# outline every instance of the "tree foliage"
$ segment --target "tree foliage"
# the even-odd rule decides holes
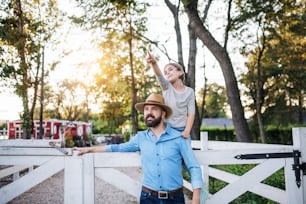
[[[99,71],[95,77],[97,86],[95,90],[98,94],[102,109],[102,119],[113,122],[109,126],[111,131],[131,118],[133,126],[133,133],[137,132],[138,126],[137,115],[134,106],[137,100],[143,100],[148,95],[148,91],[151,87],[152,78],[144,76],[148,69],[143,63],[146,53],[146,43],[142,39],[142,35],[146,30],[145,24],[147,19],[143,15],[146,10],[146,4],[133,1],[97,1],[93,0],[88,2],[78,1],[80,6],[84,11],[84,15],[72,17],[73,21],[85,28],[91,29],[94,32],[98,31],[102,34],[97,39],[101,52],[101,57],[99,61]]]
[[[245,118],[244,114],[244,110],[241,103],[240,94],[236,77],[234,71],[232,63],[229,55],[225,47],[220,44],[208,29],[204,23],[200,18],[197,5],[198,5],[198,1],[183,1],[185,9],[189,19],[189,25],[194,31],[197,36],[203,43],[211,52],[215,57],[221,67],[225,82],[227,94],[228,102],[229,102],[232,115],[232,117],[236,132],[237,140],[243,142],[251,142],[251,137],[248,125]]]
[[[58,89],[49,91],[50,95],[46,94],[49,102],[45,110],[45,118],[53,118],[74,121],[87,121],[87,111],[90,111],[87,109],[88,103],[88,96],[86,92],[87,88],[84,86],[83,82],[75,79],[66,79],[60,83]]]
[[[254,1],[250,0],[237,0],[222,2],[227,5],[227,25],[223,26],[225,35],[224,39],[218,41],[213,32],[209,31],[209,26],[204,19],[209,18],[208,11],[209,6],[214,2],[209,0],[201,15],[197,1],[177,1],[177,5],[165,0],[173,15],[177,33],[178,57],[177,61],[183,65],[183,50],[180,26],[178,21],[182,2],[189,17],[188,28],[189,34],[188,85],[193,88],[199,83],[195,81],[197,51],[196,38],[200,39],[216,58],[223,72],[226,85],[226,89],[210,85],[205,99],[206,116],[213,117],[224,116],[224,103],[227,98],[231,107],[231,111],[239,141],[249,141],[249,136],[233,66],[228,51],[232,35],[236,40],[240,39],[243,44],[240,48],[241,52],[248,60],[246,64],[247,72],[241,75],[241,82],[248,89],[243,93],[248,96],[248,107],[255,113],[260,113],[265,126],[273,123],[278,126],[302,122],[305,103],[306,74],[305,69],[305,24],[306,20],[305,7],[305,0]],[[63,82],[58,90],[54,91],[46,85],[44,89],[47,109],[45,117],[73,120],[89,120],[89,92],[96,92],[96,99],[99,103],[101,111],[100,116],[103,120],[103,129],[110,133],[118,131],[119,126],[131,119],[136,129],[137,115],[134,105],[137,101],[143,101],[151,91],[156,92],[160,91],[155,79],[149,72],[144,62],[148,42],[157,46],[159,40],[153,41],[144,37],[147,27],[146,9],[149,4],[134,0],[92,0],[88,1],[77,0],[79,8],[84,12],[77,16],[72,16],[71,20],[92,33],[97,39],[94,43],[99,46],[101,53],[99,61],[99,70],[96,74],[94,81],[75,81],[70,79]],[[51,38],[58,25],[58,11],[54,0],[35,1],[3,0],[0,6],[0,71],[1,85],[13,88],[16,94],[22,98],[24,109],[23,118],[25,126],[29,127],[24,135],[30,137],[31,122],[35,113],[41,79],[42,49]],[[227,97],[222,98],[225,90]],[[259,124],[259,117],[255,122]]]
[[[51,38],[52,34],[58,23],[57,18],[59,12],[56,6],[56,0],[36,1],[6,0],[1,2],[0,23],[0,42],[1,46],[0,51],[0,76],[4,83],[2,85],[13,88],[16,94],[22,99],[23,107],[23,112],[22,116],[24,129],[24,138],[31,138],[33,116],[36,104],[38,87],[40,81],[41,57],[41,47]]]
[[[207,118],[211,118],[226,117],[227,101],[225,88],[215,83],[211,83],[213,84],[207,84],[207,88],[205,98],[205,104],[203,117]],[[198,98],[202,98],[203,93],[203,89],[201,89],[198,93]],[[202,101],[198,99],[198,105],[199,107]]]
[[[258,71],[256,66],[259,47],[245,49],[244,54],[250,59],[246,64],[249,71],[242,75],[242,81],[249,90],[244,93],[249,96],[251,100],[249,107],[254,110],[256,102],[256,94],[259,90],[255,86],[255,81],[258,80],[262,82],[262,93],[261,102],[263,107],[264,123],[267,126],[271,124],[278,125],[284,125],[302,123],[303,117],[303,112],[306,106],[305,102],[306,74],[305,69],[306,59],[305,50],[306,44],[305,35],[306,27],[305,20],[306,16],[305,9],[305,1],[284,0],[280,1],[267,1],[264,6],[260,4],[256,4],[252,1],[241,1],[241,8],[243,15],[236,19],[237,25],[245,25],[245,20],[255,21],[260,15],[265,26],[264,31],[266,47],[261,60],[261,75],[259,76],[255,73]],[[263,35],[260,36],[262,40]]]

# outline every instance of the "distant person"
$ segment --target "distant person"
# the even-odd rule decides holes
[[[78,156],[90,152],[133,152],[140,151],[142,166],[143,177],[142,182],[142,189],[140,199],[140,204],[185,204],[183,189],[182,162],[184,162],[191,176],[191,182],[193,190],[192,204],[200,204],[200,193],[202,185],[202,176],[201,169],[197,161],[189,142],[182,137],[179,132],[173,129],[168,123],[164,122],[165,119],[170,117],[172,113],[171,108],[164,103],[163,97],[159,94],[152,93],[144,102],[135,104],[135,108],[139,111],[144,113],[144,121],[148,128],[147,130],[139,132],[126,143],[116,144],[104,146],[100,146],[80,148],[74,148],[79,151]]]
[[[190,133],[194,122],[195,116],[195,97],[194,90],[188,86],[184,85],[185,78],[185,74],[182,66],[176,63],[169,63],[165,65],[164,70],[164,77],[154,57],[148,52],[147,58],[147,62],[152,68],[156,76],[158,82],[162,89],[162,93],[166,103],[173,111],[172,115],[167,121],[171,126],[181,132],[182,136],[186,138],[190,137]]]

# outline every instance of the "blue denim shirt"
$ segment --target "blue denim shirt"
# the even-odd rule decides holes
[[[137,133],[130,141],[125,143],[106,146],[106,152],[133,152],[140,151],[141,157],[143,176],[142,184],[150,189],[158,191],[161,190],[173,190],[183,186],[182,167],[182,161],[184,160],[185,165],[191,176],[191,182],[193,189],[200,188],[202,187],[202,176],[201,169],[194,154],[189,141],[183,138],[180,133],[167,124],[165,132],[160,137],[158,141],[150,129]]]

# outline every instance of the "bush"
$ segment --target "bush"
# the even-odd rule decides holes
[[[201,128],[201,132],[202,131],[208,132],[208,138],[209,140],[222,141],[236,141],[236,137],[233,128],[226,128],[213,127],[209,128]]]
[[[65,146],[69,148],[70,148],[74,147],[75,143],[74,142],[71,138],[65,138]]]
[[[265,198],[260,196],[256,194],[249,192],[247,192],[237,198],[233,201],[232,200],[231,204],[242,204],[240,203],[249,204],[253,204],[261,203],[273,204],[277,203]],[[256,166],[255,164],[246,164],[244,165],[215,165],[211,167],[213,167],[227,172],[241,176],[242,175]],[[263,183],[282,189],[285,189],[285,182],[284,169],[281,169],[263,181]],[[226,182],[210,177],[209,182],[209,192],[213,194],[217,192],[223,188],[227,185],[228,185]]]
[[[294,127],[281,127],[267,126],[265,132],[266,136],[266,140],[268,144],[279,144],[292,145],[293,141],[292,140],[292,128]],[[201,128],[201,132],[202,131],[208,132],[208,138],[209,140],[220,141],[237,141],[235,133],[235,130],[232,128],[220,128],[216,127],[214,128]],[[251,128],[251,133],[253,138],[253,142],[261,143],[261,142],[258,131],[256,128]]]

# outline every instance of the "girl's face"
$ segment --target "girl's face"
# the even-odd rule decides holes
[[[180,69],[179,69],[172,65],[169,65],[165,67],[164,72],[165,77],[168,81],[173,82],[174,82],[178,80],[182,80],[179,78],[185,73]]]

